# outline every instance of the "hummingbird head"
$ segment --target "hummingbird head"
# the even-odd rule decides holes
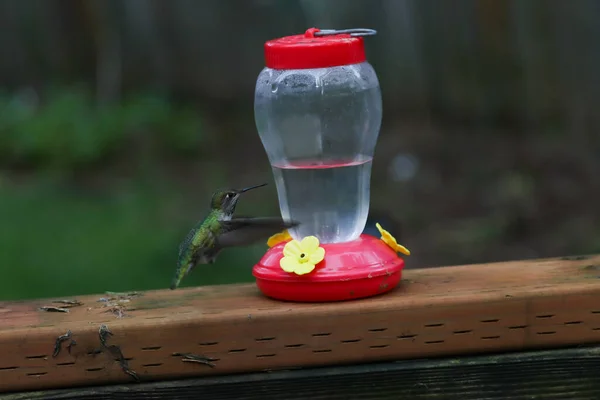
[[[232,215],[234,212],[238,201],[241,194],[250,190],[268,185],[265,183],[263,184],[257,185],[249,187],[242,189],[234,189],[222,190],[216,191],[213,195],[211,202],[211,209],[220,211],[226,215]]]

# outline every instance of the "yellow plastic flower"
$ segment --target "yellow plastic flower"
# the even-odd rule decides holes
[[[319,240],[314,236],[307,236],[300,241],[293,239],[284,246],[283,252],[284,256],[280,261],[280,265],[283,270],[289,273],[294,273],[298,275],[303,275],[312,272],[317,264],[323,260],[325,255],[325,249],[319,246]]]
[[[402,245],[398,244],[395,238],[387,231],[383,229],[379,223],[375,223],[377,228],[381,234],[381,240],[385,243],[396,252],[400,252],[406,255],[410,255],[410,251]]]
[[[291,239],[291,237],[287,229],[283,231],[273,235],[268,239],[267,243],[268,247],[272,247],[280,243]]]

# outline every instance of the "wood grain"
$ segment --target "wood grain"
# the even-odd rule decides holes
[[[254,285],[231,285],[147,292],[130,300],[122,318],[110,312],[98,295],[77,298],[83,305],[70,307],[68,313],[39,311],[39,307],[53,304],[51,299],[0,304],[0,391],[34,390],[132,382],[132,376],[124,372],[114,354],[102,349],[98,331],[104,323],[114,335],[106,339],[106,345],[118,345],[129,367],[142,382],[193,377],[332,365],[355,364],[393,360],[547,348],[600,342],[600,256],[581,257],[449,267],[407,271],[401,285],[391,293],[374,298],[339,303],[302,304],[274,301],[262,296]],[[76,343],[68,353],[66,340],[57,358],[52,356],[56,339],[70,330]],[[172,353],[192,353],[213,358],[215,367],[185,361]]]

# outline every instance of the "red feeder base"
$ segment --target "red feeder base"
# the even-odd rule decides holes
[[[279,300],[301,302],[325,302],[349,300],[370,297],[390,291],[400,283],[404,261],[388,246],[378,238],[368,235],[362,234],[359,238],[351,242],[321,245],[325,250],[325,259],[319,263],[311,273],[304,275],[298,275],[283,271],[280,266],[280,262],[286,242],[281,243],[271,248],[267,252],[253,269],[253,273],[258,287],[264,295]]]

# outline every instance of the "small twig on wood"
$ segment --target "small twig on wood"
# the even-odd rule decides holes
[[[218,361],[215,359],[191,353],[174,353],[171,355],[176,356],[180,356],[182,357],[181,361],[184,362],[190,362],[202,364],[207,365],[214,369],[215,365],[215,364],[210,361]]]
[[[58,312],[67,313],[69,312],[68,308],[64,308],[52,306],[43,306],[39,308],[39,310],[49,312]]]
[[[83,305],[83,303],[77,300],[54,300],[56,301],[52,301],[52,303],[63,304],[63,307],[67,308],[79,306]]]

